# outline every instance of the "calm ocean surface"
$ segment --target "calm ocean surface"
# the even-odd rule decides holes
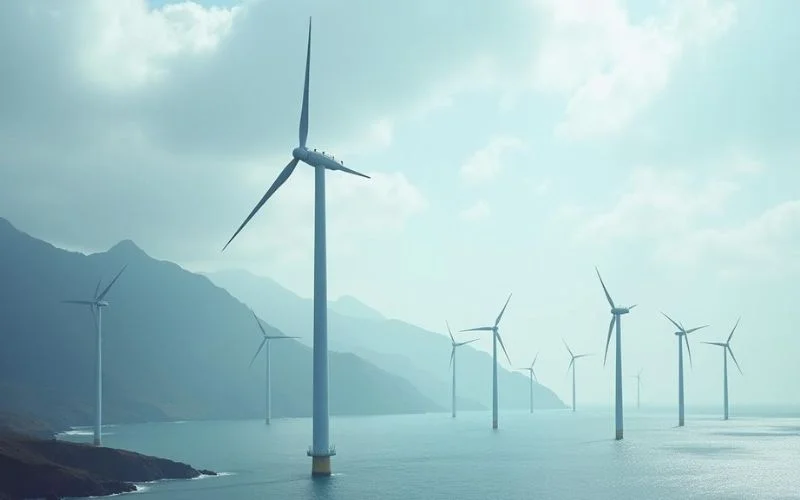
[[[487,412],[462,412],[454,421],[448,414],[366,417],[337,417],[332,420],[332,440],[340,454],[333,458],[334,477],[322,480],[310,479],[310,459],[304,455],[311,438],[311,419],[274,420],[270,427],[259,421],[189,422],[107,426],[104,444],[186,462],[198,468],[207,468],[230,475],[184,481],[165,481],[146,485],[132,497],[146,499],[350,499],[555,499],[800,499],[800,418],[770,418],[738,417],[725,423],[717,417],[687,415],[687,427],[677,430],[675,415],[626,412],[626,440],[614,442],[612,414],[589,410],[573,414],[567,411],[501,412],[500,429],[493,433]],[[80,430],[61,437],[79,442],[92,439]]]

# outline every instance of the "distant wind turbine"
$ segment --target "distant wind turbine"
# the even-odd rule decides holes
[[[637,374],[637,375],[631,377],[636,379],[637,383],[637,401],[636,408],[640,410],[640,396],[641,376],[642,370],[641,368]]]
[[[609,327],[607,341],[605,349],[604,362],[605,367],[612,332],[616,324],[616,369],[615,392],[615,416],[616,440],[623,440],[623,416],[622,367],[621,330],[621,316],[628,313],[636,306],[635,304],[628,307],[617,307],[614,303],[600,275],[599,270],[595,268],[603,290],[611,309],[612,318]]]
[[[731,349],[730,344],[731,339],[741,319],[739,318],[733,328],[726,342],[703,342],[707,344],[719,346],[723,348],[723,355],[724,361],[723,365],[724,371],[723,397],[724,405],[724,420],[729,420],[728,390],[727,356],[729,352],[730,355],[740,373],[743,374],[741,369]]]
[[[309,26],[304,85],[299,130],[299,146],[292,151],[293,157],[251,212],[223,248],[227,247],[268,200],[284,183],[291,175],[298,163],[302,161],[315,169],[314,289],[313,358],[313,377],[312,444],[307,453],[312,459],[312,476],[331,476],[330,458],[335,455],[335,449],[329,444],[329,409],[327,321],[326,246],[325,206],[325,170],[337,170],[366,178],[370,177],[346,167],[332,156],[306,147],[309,123],[309,87],[311,32],[311,18],[309,18]]]
[[[251,366],[264,346],[266,345],[266,350],[265,354],[266,358],[266,423],[268,426],[271,422],[271,370],[270,366],[271,354],[271,340],[288,339],[297,339],[301,337],[295,337],[279,335],[268,335],[264,329],[260,321],[253,311],[253,315],[262,334],[263,339],[251,361],[249,366]]]
[[[510,294],[505,304],[496,319],[493,326],[480,327],[464,330],[460,332],[475,331],[489,331],[493,332],[492,338],[493,340],[493,401],[492,408],[493,410],[492,425],[493,430],[498,428],[498,395],[497,372],[497,342],[499,341],[505,355],[510,365],[511,361],[499,333],[499,323],[510,300],[512,294]]]
[[[518,368],[518,370],[523,371],[528,371],[530,379],[530,411],[532,414],[534,410],[533,397],[533,387],[534,379],[538,380],[535,373],[534,368],[536,362],[539,354],[537,353],[534,358],[530,366],[528,367]]]
[[[478,339],[474,339],[463,342],[457,342],[455,341],[448,323],[446,322],[447,329],[451,340],[451,347],[450,367],[452,370],[452,417],[456,418],[456,348],[476,341]]]
[[[674,333],[678,338],[678,361],[679,395],[679,422],[678,426],[684,426],[684,415],[685,411],[684,398],[683,356],[683,339],[686,338],[686,348],[689,356],[690,366],[692,365],[692,360],[690,347],[687,335],[710,325],[705,325],[689,329],[684,328],[681,323],[675,321],[663,312],[661,313],[679,330]]]
[[[102,446],[101,430],[102,420],[102,308],[110,306],[105,298],[109,291],[116,282],[127,266],[125,265],[102,291],[100,291],[102,279],[98,281],[93,299],[89,300],[62,300],[63,303],[75,304],[89,306],[94,320],[96,337],[96,369],[95,373],[96,381],[95,416],[93,442],[94,446]]]
[[[572,411],[575,412],[576,410],[576,364],[575,360],[584,357],[590,356],[592,354],[583,354],[575,355],[571,350],[564,339],[562,337],[562,340],[571,358],[567,371],[572,370]]]

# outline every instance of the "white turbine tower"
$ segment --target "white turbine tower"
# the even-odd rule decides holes
[[[685,411],[684,398],[683,356],[683,339],[686,338],[686,348],[689,356],[690,366],[692,365],[692,359],[690,347],[687,335],[710,325],[705,325],[686,330],[680,323],[675,321],[663,312],[661,313],[679,330],[674,333],[678,338],[678,371],[679,421],[678,426],[684,426],[685,419],[684,418]]]
[[[637,401],[636,406],[637,410],[640,409],[640,396],[641,376],[642,370],[641,368],[637,374],[637,375],[631,377],[636,379],[637,383]]]
[[[447,329],[451,340],[451,348],[450,367],[452,370],[452,417],[456,418],[456,348],[463,346],[476,341],[478,339],[474,339],[463,342],[456,342],[453,336],[448,323],[446,322]]]
[[[101,281],[103,280],[98,281],[93,299],[89,300],[65,300],[61,302],[65,303],[89,306],[92,313],[95,325],[96,341],[96,363],[95,370],[96,384],[95,407],[95,416],[93,442],[94,446],[102,446],[101,425],[102,427],[102,308],[110,306],[105,297],[128,265],[125,265],[105,288],[100,293]]]
[[[706,344],[715,345],[723,348],[723,355],[724,363],[723,361],[724,378],[723,391],[724,413],[724,420],[729,420],[728,390],[727,356],[729,352],[730,355],[740,373],[743,374],[741,369],[731,349],[730,344],[731,339],[741,319],[739,318],[728,337],[726,342],[703,342]]]
[[[331,156],[306,147],[308,132],[310,57],[311,34],[311,18],[309,18],[309,27],[305,77],[299,131],[299,146],[292,151],[293,158],[284,169],[224,247],[223,251],[268,200],[290,176],[299,162],[303,162],[315,169],[314,279],[313,358],[312,444],[306,454],[312,458],[312,476],[331,476],[330,458],[335,455],[335,448],[329,444],[329,409],[327,323],[326,246],[325,211],[325,170],[337,170],[367,178],[368,176],[348,168]]]
[[[628,313],[636,306],[635,304],[628,307],[617,307],[614,303],[600,275],[599,270],[595,268],[603,290],[611,309],[612,318],[609,327],[607,340],[604,357],[604,367],[605,365],[612,332],[616,324],[616,366],[615,389],[615,418],[616,440],[623,440],[623,411],[622,372],[621,326],[621,316]]]
[[[535,364],[538,357],[539,353],[537,353],[534,358],[530,366],[517,369],[521,371],[525,371],[529,372],[530,382],[530,413],[534,413],[533,394],[533,388],[534,378],[538,383],[538,379],[536,376],[534,369]]]
[[[464,330],[460,332],[475,331],[491,331],[493,342],[493,395],[492,408],[493,412],[492,423],[492,429],[498,429],[498,396],[497,373],[497,342],[499,341],[505,355],[510,364],[511,362],[499,333],[499,323],[510,300],[511,293],[497,318],[493,326],[480,327]]]
[[[267,334],[257,316],[253,311],[253,315],[262,334],[263,339],[249,365],[250,367],[266,344],[266,350],[265,354],[266,358],[266,423],[268,426],[271,422],[271,370],[270,366],[271,356],[271,340],[290,339],[298,339],[299,337],[276,335],[271,336]]]
[[[567,371],[568,373],[571,368],[572,370],[572,411],[575,412],[576,410],[576,364],[575,360],[584,357],[590,356],[590,354],[583,354],[575,355],[571,350],[564,339],[562,337],[562,340],[571,358]]]

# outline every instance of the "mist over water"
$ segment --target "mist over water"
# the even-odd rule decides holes
[[[797,472],[800,468],[800,417],[739,417],[724,423],[718,416],[687,414],[687,427],[676,430],[674,412],[627,410],[625,441],[613,441],[613,415],[605,410],[591,409],[573,414],[569,411],[501,412],[500,430],[491,432],[489,412],[461,412],[456,420],[445,414],[333,418],[331,435],[339,453],[333,460],[334,477],[313,481],[309,476],[310,461],[306,456],[311,419],[276,419],[270,427],[259,421],[222,421],[120,425],[106,439],[106,445],[169,458],[227,473],[223,477],[152,483],[140,494],[149,499],[248,499],[252,498],[341,499],[374,498],[391,499],[457,499],[526,498],[661,499],[800,498]],[[87,438],[79,435],[61,435],[62,439],[81,441]]]

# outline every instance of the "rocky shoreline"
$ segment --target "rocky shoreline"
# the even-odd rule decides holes
[[[100,496],[136,491],[135,483],[147,482],[165,479],[190,479],[205,475],[216,475],[214,471],[196,469],[187,464],[128,451],[57,440],[53,437],[45,438],[5,431],[0,434],[0,500],[28,498],[50,498]]]

